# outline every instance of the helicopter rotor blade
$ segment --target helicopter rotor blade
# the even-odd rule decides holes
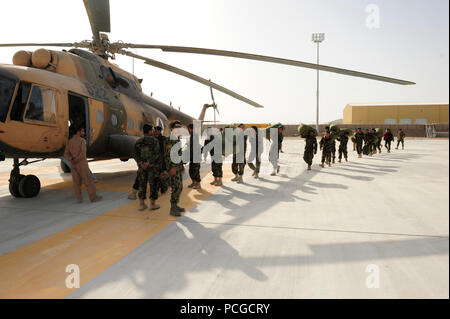
[[[90,23],[93,35],[94,40],[99,41],[100,39],[100,32],[111,32],[110,23],[110,11],[109,0],[83,0],[88,16]]]
[[[44,47],[47,46],[66,47],[72,47],[79,46],[79,43],[11,43],[9,44],[0,44],[0,47],[18,47],[25,46],[23,47],[40,46]]]
[[[403,85],[414,85],[414,82],[408,81],[377,75],[356,71],[340,68],[311,63],[268,56],[259,55],[239,52],[211,49],[188,47],[156,45],[134,44],[125,44],[124,48],[127,47],[132,48],[155,49],[160,49],[166,52],[187,53],[211,55],[247,59],[268,62],[306,68],[346,75],[391,83]]]
[[[263,108],[263,106],[228,89],[213,82],[186,71],[178,68],[155,60],[142,56],[136,54],[125,50],[121,50],[117,53],[124,55],[140,59],[145,61],[145,63],[153,66],[188,78],[215,89],[233,97],[246,103],[259,108]]]

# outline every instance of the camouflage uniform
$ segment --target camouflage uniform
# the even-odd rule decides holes
[[[161,170],[162,174],[167,172],[166,162],[165,158],[166,154],[168,139],[168,138],[162,135],[158,135],[160,136],[154,136],[158,139],[162,160],[162,165]],[[167,192],[169,185],[169,178],[160,174],[158,178],[158,188],[161,192],[161,194],[165,194]]]
[[[365,139],[365,134],[362,132],[356,132],[355,135],[356,143],[356,147],[358,155],[362,155],[363,143]]]
[[[394,139],[394,137],[392,133],[392,132],[389,131],[384,134],[385,146],[389,153],[391,149],[391,144]]]
[[[397,137],[397,150],[399,146],[401,142],[402,145],[402,148],[404,148],[404,139],[406,135],[403,131],[399,131]]]
[[[336,157],[336,138],[337,138],[335,134],[331,134],[332,143],[331,150],[331,157],[334,164]]]
[[[190,139],[189,149],[190,153],[189,174],[190,179],[191,178],[192,182],[200,183],[201,181],[200,171],[201,165],[200,163],[195,163],[194,160],[194,143],[198,146],[199,151],[201,148],[199,144],[199,138],[197,134],[191,134]]]
[[[177,144],[180,140],[175,140],[167,139],[167,143],[166,166],[169,172],[169,178],[171,189],[172,189],[170,202],[173,204],[178,204],[183,187],[183,173],[184,167],[182,162],[178,163],[173,163],[170,158],[170,153],[173,146]],[[171,175],[169,171],[173,168],[176,171],[175,175]],[[179,153],[180,157],[182,152],[180,147]]]
[[[327,138],[327,137],[323,136],[320,142],[320,147],[322,150],[322,164],[326,162],[329,164],[330,162],[331,164],[331,154],[333,147],[334,142],[331,136]]]
[[[348,157],[347,145],[349,140],[349,137],[345,135],[342,135],[336,140],[340,141],[339,150],[339,160],[342,160],[342,155],[344,155],[344,158],[347,159]]]
[[[372,152],[376,151],[376,147],[375,143],[376,135],[375,133],[370,132],[366,134],[366,143],[369,147],[369,153],[374,153]]]
[[[310,166],[311,166],[313,161],[314,155],[315,154],[317,153],[317,149],[318,145],[317,144],[317,140],[315,136],[307,136],[305,139],[305,145],[304,154],[303,158],[306,163]]]
[[[222,178],[223,176],[223,163],[221,162],[219,163],[212,160],[211,165],[211,169],[213,174],[213,177],[218,178]],[[211,147],[210,151],[208,145],[208,144],[212,142],[214,140],[214,136],[210,136],[210,138],[206,140],[205,141],[203,150],[206,152],[209,150],[210,156],[211,154],[211,159],[213,159],[214,155],[214,148]]]
[[[154,136],[144,136],[136,141],[134,153],[135,159],[139,166],[138,174],[139,186],[139,199],[146,199],[147,183],[150,183],[150,191],[151,189],[150,199],[155,201],[158,197],[158,179],[161,171],[162,163],[162,158],[158,141]],[[140,164],[145,162],[149,162],[147,169],[143,169]]]

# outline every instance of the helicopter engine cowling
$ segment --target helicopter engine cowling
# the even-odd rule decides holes
[[[32,52],[23,50],[16,52],[13,57],[13,63],[14,65],[23,66],[27,66],[27,67],[31,66],[32,54]]]
[[[51,53],[49,50],[43,49],[38,49],[32,53],[32,57],[31,58],[32,64],[34,67],[43,69],[48,67],[50,63],[52,58]]]

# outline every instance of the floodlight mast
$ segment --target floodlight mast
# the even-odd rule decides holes
[[[325,40],[325,34],[323,33],[314,33],[312,36],[312,41],[317,44],[317,65],[321,64],[320,63],[319,54],[319,44]],[[316,96],[317,100],[316,113],[316,129],[319,134],[319,128],[319,69],[317,69],[317,89]]]

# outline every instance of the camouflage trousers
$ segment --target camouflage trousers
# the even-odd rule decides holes
[[[333,160],[336,158],[336,148],[335,144],[334,144],[331,149],[331,156]]]
[[[388,151],[392,150],[391,149],[391,141],[386,140],[385,142],[385,146]]]
[[[157,180],[158,187],[157,187],[161,194],[165,194],[167,191],[169,187],[169,178],[167,177],[163,177],[159,176]]]
[[[242,163],[237,163],[237,156],[235,155],[233,155],[232,170],[233,174],[244,175],[244,168],[246,164],[246,160],[244,156],[244,162]]]
[[[322,163],[326,163],[325,162],[329,163],[331,162],[332,154],[331,148],[330,150],[327,150],[323,149],[322,154]]]
[[[223,168],[223,163],[217,163],[213,161],[212,161],[211,165],[211,169],[214,177],[218,178],[222,178],[223,176],[223,171],[222,166]]]
[[[342,158],[342,156],[343,154],[345,159],[349,158],[348,157],[348,154],[347,147],[339,147],[339,160],[343,159]]]
[[[305,150],[303,158],[305,162],[309,165],[312,165],[314,156],[314,151],[312,150]]]
[[[170,178],[171,192],[171,197],[170,202],[173,204],[177,204],[179,201],[180,197],[183,187],[183,179],[181,171],[181,169],[177,169],[176,175],[172,176],[171,174]]]
[[[397,141],[397,149],[399,147],[400,143],[402,144],[402,148],[404,148],[404,139],[400,139],[398,140]]]
[[[201,166],[200,163],[192,163],[192,161],[189,165],[189,176],[193,182],[201,182],[200,171]]]
[[[356,148],[358,155],[361,154],[362,154],[363,150],[363,141],[358,142],[356,144]]]
[[[259,174],[260,170],[261,162],[260,160],[256,160],[255,164],[254,164],[250,162],[249,161],[248,165],[255,173]]]
[[[137,178],[139,186],[139,193],[138,195],[139,199],[146,199],[147,185],[150,184],[150,199],[155,200],[158,198],[158,184],[159,170],[150,167],[146,169],[148,170],[139,169]]]

